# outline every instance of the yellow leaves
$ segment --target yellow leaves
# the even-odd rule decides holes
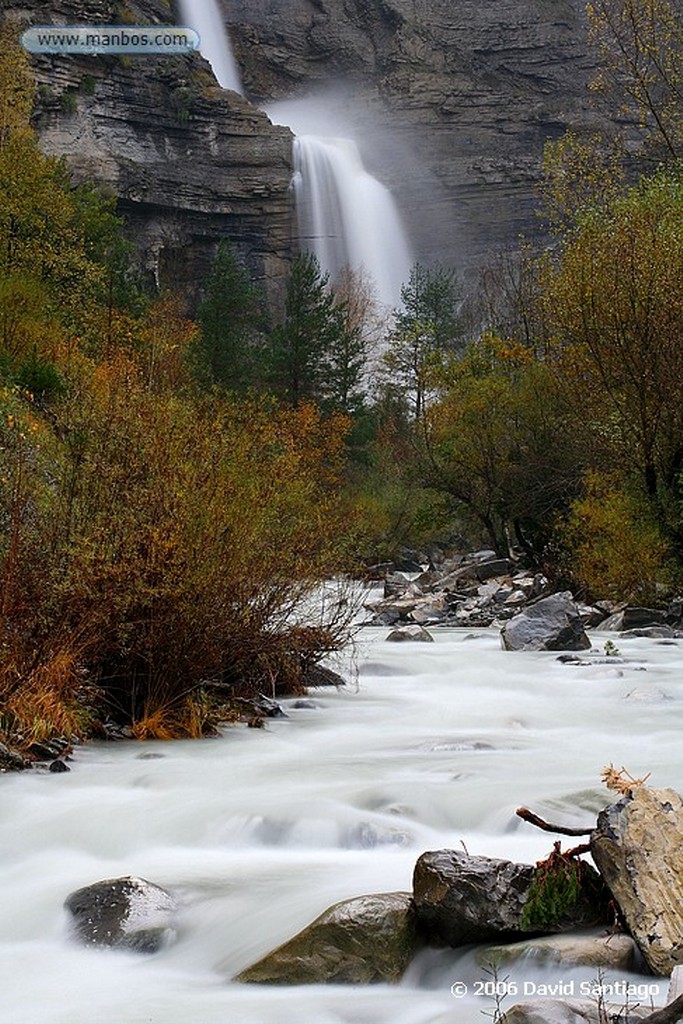
[[[680,156],[683,139],[683,105],[681,87],[683,83],[683,21],[679,7],[669,0],[597,0],[587,4],[587,13],[592,36],[600,54],[602,69],[595,87],[605,91],[609,89],[622,99],[622,111],[635,111],[650,140],[658,142],[673,159]]]
[[[17,32],[9,20],[6,20],[0,28],[0,151],[4,146],[11,135],[20,132],[28,133],[33,102],[34,84],[28,56],[19,43]]]
[[[613,599],[647,603],[656,597],[657,585],[665,578],[670,552],[644,501],[628,493],[618,475],[590,473],[586,476],[583,496],[573,502],[569,513],[558,531],[570,554],[574,577],[591,593]]]
[[[606,137],[597,135],[580,139],[571,132],[567,132],[560,140],[547,143],[544,152],[543,172],[544,176],[540,189],[545,212],[555,230],[572,224],[578,213],[587,205],[597,206],[608,200],[623,183],[622,154],[620,148]]]
[[[139,329],[138,353],[148,385],[152,390],[175,389],[189,385],[191,381],[190,366],[190,355],[198,337],[198,327],[186,317],[179,299],[169,294],[156,301],[146,312]]]
[[[0,697],[6,716],[14,721],[16,732],[22,734],[26,748],[34,742],[43,742],[57,735],[69,737],[83,735],[83,713],[76,707],[75,692],[81,680],[76,659],[77,651],[60,649],[22,678],[17,678],[16,667],[8,663],[0,664]]]

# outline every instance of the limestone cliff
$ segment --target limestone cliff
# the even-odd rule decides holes
[[[585,27],[583,0],[328,0],[221,0],[248,91],[260,101],[308,95],[333,87],[323,101],[331,125],[350,122],[363,143],[365,160],[397,194],[421,256],[467,261],[514,243],[520,232],[539,232],[534,200],[544,142],[561,135],[568,126],[589,127],[600,122],[587,87],[595,69]]]
[[[208,65],[200,56],[42,57],[34,59],[38,84],[36,124],[43,150],[66,158],[76,180],[93,178],[114,190],[148,272],[162,285],[172,285],[194,299],[220,238],[229,236],[267,288],[273,305],[278,303],[293,245],[291,182],[291,132],[273,127],[261,111],[237,95],[218,88]],[[125,6],[102,0],[55,0],[40,6],[20,0],[5,0],[5,11],[22,23],[47,24],[115,23],[124,19],[130,24],[174,22],[169,5],[160,0]]]
[[[241,0],[220,0],[250,96],[256,104],[313,95],[327,133],[355,135],[370,169],[395,192],[420,259],[475,266],[486,253],[514,246],[521,232],[532,236],[540,232],[535,196],[544,142],[562,134],[568,126],[589,127],[600,122],[587,87],[594,69],[583,18],[584,0]],[[255,105],[217,87],[207,63],[199,57],[42,58],[35,63],[41,87],[36,121],[44,149],[65,156],[77,177],[95,176],[115,189],[149,269],[163,283],[183,284],[195,292],[219,237],[230,236],[275,297],[279,293],[295,243],[291,192],[291,133],[271,124]],[[3,0],[11,15],[35,23],[173,22],[173,5],[162,0],[52,0],[40,5],[29,0]]]

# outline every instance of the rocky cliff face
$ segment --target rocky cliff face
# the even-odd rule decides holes
[[[367,164],[395,191],[421,257],[465,262],[478,261],[486,251],[505,249],[523,232],[533,236],[539,231],[535,194],[544,142],[561,135],[567,127],[587,128],[600,122],[587,87],[595,69],[587,37],[582,0],[353,0],[221,0],[248,90],[260,101],[318,94],[329,125],[349,126],[360,138]]]
[[[247,90],[257,104],[296,99],[299,106],[277,118],[289,124],[314,112],[328,134],[352,134],[359,141],[367,167],[393,189],[420,259],[474,266],[488,253],[514,246],[521,232],[533,237],[541,231],[535,196],[544,142],[571,127],[585,128],[600,123],[587,88],[594,69],[583,20],[584,0],[244,0],[221,0]],[[291,195],[291,136],[287,128],[273,127],[256,106],[216,87],[207,63],[197,57],[41,58],[35,63],[41,87],[36,121],[45,150],[66,157],[77,177],[97,177],[115,190],[152,274],[161,281],[195,290],[219,238],[229,235],[276,298],[295,245]],[[36,23],[173,22],[173,5],[162,0],[52,0],[43,6],[23,0],[3,0],[11,15]]]
[[[218,89],[207,62],[195,55],[162,57],[36,57],[35,68],[39,85],[36,124],[44,151],[65,158],[76,180],[95,179],[114,190],[148,273],[162,285],[185,291],[193,304],[220,238],[229,237],[266,286],[274,307],[281,296],[294,241],[291,192],[291,132],[273,127],[261,111],[235,94]],[[130,24],[173,23],[173,13],[163,0],[121,6],[104,0],[56,0],[40,7],[17,0],[5,1],[9,16],[33,24],[115,23],[124,19]]]

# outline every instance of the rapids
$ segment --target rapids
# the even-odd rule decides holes
[[[620,640],[625,663],[597,663],[604,637],[594,637],[594,665],[559,665],[554,654],[503,653],[496,631],[434,631],[435,644],[386,644],[386,630],[364,629],[345,669],[351,680],[346,689],[313,691],[311,707],[285,701],[289,718],[269,721],[264,731],[229,726],[219,738],[193,742],[95,744],[76,750],[70,774],[31,773],[0,777],[1,976],[0,1017],[2,1024],[435,1024],[480,1022],[493,1000],[473,994],[485,978],[471,951],[434,951],[419,956],[401,986],[280,988],[235,985],[230,980],[238,971],[293,934],[336,900],[368,892],[410,889],[413,864],[423,850],[465,846],[470,853],[534,861],[548,854],[553,838],[517,820],[514,809],[523,803],[549,819],[588,826],[611,797],[598,781],[602,767],[610,762],[637,775],[652,771],[652,784],[683,789],[683,753],[675,716],[683,690],[683,647],[646,640]],[[69,937],[62,900],[73,890],[96,880],[128,874],[141,875],[179,894],[183,905],[178,942],[153,956],[79,948]],[[594,970],[559,971],[527,962],[510,972],[518,986],[595,981]],[[456,1000],[449,990],[456,983],[468,985],[468,995]],[[654,982],[636,975],[612,981]]]

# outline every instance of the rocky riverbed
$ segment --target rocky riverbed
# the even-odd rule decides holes
[[[415,866],[425,852],[458,851],[464,856],[531,865],[548,857],[555,839],[515,816],[522,802],[550,822],[578,828],[594,826],[602,809],[620,798],[600,784],[601,769],[612,761],[641,777],[652,771],[648,787],[683,790],[683,759],[671,715],[681,698],[681,642],[589,632],[593,646],[565,664],[556,651],[504,651],[497,630],[432,629],[432,644],[388,643],[386,626],[365,629],[349,662],[336,666],[350,681],[346,688],[315,690],[301,707],[295,699],[282,702],[288,717],[268,719],[263,729],[230,728],[221,737],[203,742],[98,744],[76,750],[71,774],[23,773],[4,777],[0,790],[3,919],[0,923],[0,955],[8,973],[0,1018],[14,1024],[82,1024],[113,1019],[128,1024],[144,1019],[174,1024],[197,1018],[209,1024],[236,1017],[248,1024],[280,1024],[283,1006],[305,1024],[418,1024],[475,1023],[493,1004],[486,964],[502,943],[511,955],[503,970],[517,990],[502,1005],[554,998],[558,985],[573,986],[576,1000],[597,981],[596,944],[611,957],[604,984],[654,986],[655,1003],[666,1000],[668,979],[647,974],[626,935],[611,939],[600,925],[571,967],[566,960],[567,935],[548,939],[530,956],[514,942],[486,939],[484,945],[420,949],[398,983],[272,986],[232,980],[336,906],[370,895],[394,894],[391,912],[397,920],[412,893]],[[98,881],[131,877],[148,880],[171,894],[175,908],[162,923],[174,939],[148,956],[124,949],[94,950],[75,941],[63,903],[69,895]],[[619,643],[620,657],[603,656],[608,636]],[[377,922],[379,900],[366,907]]]

